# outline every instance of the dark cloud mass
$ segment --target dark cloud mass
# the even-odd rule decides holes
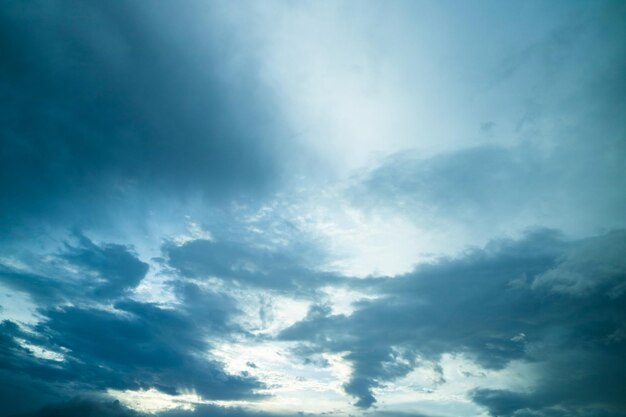
[[[112,299],[122,296],[127,290],[135,288],[148,272],[148,265],[137,258],[132,248],[117,244],[107,244],[97,245],[88,238],[80,233],[74,233],[75,244],[66,242],[59,253],[52,255],[54,261],[47,264],[38,259],[30,259],[33,263],[31,267],[42,269],[36,272],[24,271],[8,265],[0,263],[0,282],[15,289],[28,292],[42,305],[50,302],[84,297],[102,299]],[[51,273],[52,277],[45,274]]]
[[[82,398],[76,398],[66,403],[62,403],[46,406],[33,413],[15,415],[15,417],[93,417],[140,417],[142,414],[137,413],[124,407],[117,401],[104,401],[100,399]]]
[[[126,302],[117,304],[113,313],[90,309],[69,308],[45,312],[48,319],[38,330],[49,337],[51,347],[63,347],[75,353],[76,365],[69,363],[70,369],[77,365],[73,379],[82,380],[99,388],[133,389],[155,387],[172,395],[188,388],[194,388],[201,394],[209,398],[234,398],[249,395],[249,390],[258,386],[254,381],[225,375],[219,364],[202,357],[209,348],[203,338],[203,326],[182,314],[161,309],[150,304]],[[111,346],[120,346],[114,350]]]
[[[135,288],[148,271],[148,265],[140,261],[122,245],[109,244],[99,247],[84,236],[78,235],[79,247],[67,246],[66,250],[62,257],[73,265],[95,274],[95,278],[104,281],[100,283],[95,283],[95,295],[103,297],[115,297],[121,295],[125,290]]]
[[[0,417],[347,417],[626,417],[626,117],[626,3],[622,1],[476,2],[345,1],[334,2],[6,0],[0,8]]]
[[[185,276],[190,277],[203,278],[215,276],[225,279],[240,281],[248,285],[263,287],[283,291],[290,291],[294,293],[307,293],[318,287],[344,281],[333,274],[319,272],[304,263],[302,257],[298,254],[286,249],[276,250],[260,247],[250,247],[242,242],[222,242],[218,243],[206,240],[194,240],[181,245],[167,245],[164,249],[168,257],[169,264]]]
[[[222,365],[206,356],[209,346],[204,339],[207,335],[218,336],[221,330],[205,323],[203,316],[189,317],[182,313],[167,310],[145,303],[121,302],[111,311],[71,307],[40,311],[46,319],[35,328],[36,336],[20,333],[16,325],[9,321],[4,321],[3,354],[1,366],[20,377],[27,376],[29,385],[42,382],[63,387],[55,396],[62,398],[70,385],[76,390],[85,392],[112,389],[142,389],[154,388],[173,395],[193,389],[206,398],[221,399],[254,398],[253,390],[263,386],[249,377],[229,375],[222,370]],[[13,339],[20,336],[35,345],[57,352],[63,352],[66,360],[57,363],[32,357],[28,347],[22,347]],[[208,297],[203,302],[211,302]],[[6,382],[12,386],[16,382]],[[11,410],[10,404],[5,412]]]
[[[30,294],[38,303],[38,313],[43,320],[26,332],[10,320],[3,321],[1,369],[15,374],[18,378],[6,384],[19,392],[22,379],[37,391],[42,383],[49,384],[49,388],[36,394],[45,396],[47,390],[52,391],[51,397],[62,399],[75,390],[79,392],[102,391],[108,389],[155,389],[174,395],[191,389],[206,398],[221,399],[254,398],[263,384],[247,376],[228,375],[221,363],[207,356],[211,345],[206,339],[227,337],[243,332],[230,318],[238,311],[234,301],[226,295],[203,289],[192,283],[174,282],[172,288],[182,300],[182,307],[170,309],[151,303],[133,301],[126,298],[126,290],[134,289],[147,272],[148,265],[142,262],[125,246],[113,244],[96,244],[83,235],[77,234],[78,245],[67,243],[51,262],[56,268],[48,267],[47,274],[17,272],[4,265],[0,281],[9,287]],[[63,361],[53,361],[34,356],[31,345],[64,355]],[[20,410],[25,404],[8,402],[4,411]],[[64,266],[63,260],[71,264],[71,273]],[[19,344],[16,340],[22,340],[30,345]]]
[[[167,2],[154,3],[148,10],[139,2],[110,3],[42,1],[29,2],[7,1],[0,14],[2,33],[2,65],[0,71],[2,113],[1,120],[2,138],[0,188],[4,229],[28,216],[72,215],[75,221],[89,219],[84,210],[94,213],[115,201],[131,200],[138,193],[207,193],[213,199],[245,189],[251,191],[264,189],[276,173],[275,157],[269,150],[279,133],[275,123],[277,116],[271,109],[272,93],[263,89],[250,67],[255,65],[254,54],[245,52],[242,40],[220,32],[220,23],[211,13],[211,5],[192,3],[183,8]],[[190,43],[197,45],[194,49],[185,48]]]
[[[579,249],[588,247],[588,241],[566,242],[553,232],[547,230],[532,233],[520,241],[505,240],[493,242],[484,249],[471,252],[459,259],[444,260],[436,264],[419,268],[415,272],[393,279],[371,279],[359,285],[376,287],[381,299],[360,303],[357,311],[350,316],[311,313],[308,318],[283,331],[280,338],[310,344],[315,350],[336,352],[351,351],[347,357],[353,364],[353,375],[345,390],[357,398],[357,405],[369,408],[375,401],[373,389],[405,375],[417,365],[414,360],[416,354],[437,362],[444,353],[465,354],[486,369],[501,369],[515,359],[541,364],[543,372],[536,390],[529,394],[477,389],[471,396],[474,400],[490,409],[494,415],[512,415],[519,410],[535,410],[557,405],[597,404],[619,414],[626,412],[624,375],[626,346],[621,336],[626,318],[623,294],[615,291],[615,285],[623,286],[626,270],[620,261],[609,263],[600,258],[594,261],[615,274],[617,281],[599,283],[582,298],[574,294],[561,292],[558,287],[537,286],[535,281],[558,271],[576,254],[589,257]],[[597,255],[613,249],[614,239],[626,240],[624,231],[592,239]],[[594,280],[594,272],[581,269],[580,273],[585,281]]]

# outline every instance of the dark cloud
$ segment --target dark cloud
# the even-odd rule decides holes
[[[92,308],[62,307],[41,311],[44,321],[34,328],[34,335],[22,332],[11,322],[3,322],[4,333],[1,342],[1,367],[15,374],[17,381],[24,378],[38,385],[58,386],[56,396],[76,392],[103,391],[107,389],[141,389],[156,388],[173,396],[192,389],[204,398],[217,399],[256,398],[255,391],[263,386],[251,377],[227,374],[220,363],[209,357],[210,345],[206,339],[222,336],[228,327],[227,323],[218,323],[221,317],[195,316],[150,304],[125,301],[117,304],[114,309],[105,310]],[[31,351],[15,342],[17,336],[41,348],[63,353],[64,361],[51,361],[34,357]],[[11,382],[6,388],[21,389]],[[204,301],[211,305],[211,299],[207,296]],[[228,312],[222,312],[224,318]]]
[[[37,331],[48,336],[52,347],[69,349],[66,368],[71,372],[73,381],[81,381],[94,389],[116,388],[121,389],[135,389],[155,387],[162,391],[174,395],[188,389],[194,389],[205,398],[226,399],[253,397],[252,391],[261,386],[252,379],[225,374],[220,363],[208,358],[209,346],[206,339],[220,335],[210,331],[211,327],[203,327],[203,317],[190,317],[186,314],[144,303],[130,302],[117,303],[115,311],[75,308],[60,308],[45,312],[46,321],[37,326]]]
[[[488,408],[491,414],[495,416],[509,416],[521,409],[526,409],[533,405],[527,395],[504,390],[478,389],[471,393],[471,397],[473,401]]]
[[[470,396],[473,401],[487,408],[492,416],[514,417],[564,417],[569,416],[592,417],[623,417],[626,413],[619,407],[614,407],[592,403],[585,404],[581,406],[561,405],[556,405],[544,402],[540,394],[539,396],[526,393],[520,393],[504,390],[482,389],[476,389],[471,392]]]
[[[416,367],[436,364],[444,353],[462,354],[488,369],[501,369],[514,360],[540,363],[542,371],[534,391],[522,393],[477,389],[468,394],[476,403],[489,409],[492,414],[518,416],[521,412],[547,413],[556,406],[576,410],[593,405],[599,412],[620,413],[626,406],[623,402],[625,366],[621,358],[626,352],[626,311],[623,306],[625,272],[620,257],[621,242],[626,241],[625,231],[615,231],[589,239],[569,240],[552,230],[537,230],[519,240],[507,239],[493,241],[482,249],[474,249],[457,258],[440,260],[401,277],[327,280],[298,265],[297,260],[265,249],[201,240],[163,247],[170,264],[185,277],[216,276],[254,287],[294,290],[304,288],[311,295],[319,285],[337,284],[378,294],[380,298],[356,302],[352,315],[333,315],[329,305],[314,303],[305,319],[282,331],[278,339],[302,342],[293,352],[307,362],[323,366],[319,352],[348,352],[344,358],[352,363],[353,374],[343,389],[356,398],[356,406],[367,409],[376,403],[374,389],[399,379]],[[146,268],[127,247],[103,243],[98,245],[81,235],[75,244],[67,244],[58,258],[99,277],[111,276],[114,285],[120,285],[113,307],[55,306],[53,302],[38,311],[43,319],[29,334],[9,322],[5,322],[2,365],[6,371],[41,382],[81,391],[153,388],[174,395],[191,388],[207,399],[255,398],[261,384],[245,375],[228,375],[220,363],[208,357],[212,340],[247,334],[231,320],[240,312],[235,301],[227,295],[188,279],[174,279],[168,284],[181,302],[173,309],[126,299],[124,289],[134,287]],[[55,352],[63,352],[65,361],[52,363],[35,356],[15,340],[20,339]],[[69,292],[79,302],[103,300],[97,290],[81,294]],[[563,291],[561,282],[584,283],[584,291]],[[20,290],[37,294],[36,286],[21,286]],[[566,376],[574,362],[577,368],[575,378]]]
[[[624,255],[626,251],[626,237],[622,231],[614,231],[603,236],[584,239],[577,246],[560,257],[557,265],[553,268],[538,276],[532,284],[536,287],[544,287],[556,292],[582,296],[599,291],[603,291],[611,297],[620,297],[626,289],[624,278],[626,274],[626,259]]]
[[[111,215],[110,206],[141,207],[148,197],[166,192],[170,201],[190,193],[203,193],[212,201],[239,194],[244,189],[249,195],[267,189],[279,172],[273,143],[282,135],[277,128],[277,113],[272,107],[272,92],[263,86],[256,72],[254,50],[245,47],[246,41],[231,30],[213,13],[218,4],[189,3],[184,6],[161,2],[155,3],[148,13],[139,2],[112,4],[42,0],[27,4],[17,1],[8,2],[0,13],[2,31],[1,102],[0,199],[4,228],[17,233],[15,228],[26,215],[47,219],[57,213],[73,223],[97,222],[99,215]]]
[[[65,282],[61,279],[51,277],[35,273],[25,272],[5,264],[0,264],[0,282],[12,289],[19,291],[26,292],[39,302],[46,304],[60,300],[66,295],[75,295],[78,289],[70,282]]]
[[[242,242],[224,241],[213,241],[200,239],[187,242],[181,245],[167,244],[164,248],[169,266],[174,267],[182,276],[200,278],[215,277],[230,281],[236,281],[249,285],[273,289],[290,291],[292,295],[308,293],[321,286],[344,281],[333,274],[320,272],[316,270],[310,259],[304,258],[290,248],[284,248],[274,249]]]
[[[63,403],[48,404],[37,411],[31,413],[15,415],[11,417],[141,417],[145,415],[133,411],[123,406],[117,401],[86,397],[78,397]]]
[[[60,387],[54,385],[47,381],[35,379],[24,374],[19,373],[14,370],[8,370],[2,369],[0,372],[0,415],[7,416],[23,413],[27,413],[40,408],[48,404],[58,402],[66,398]]]
[[[23,258],[32,261],[26,265],[27,270],[0,263],[0,281],[11,288],[28,293],[39,302],[41,306],[66,300],[107,300],[119,298],[139,284],[148,270],[148,264],[139,260],[136,254],[130,246],[108,243],[96,244],[80,232],[75,232],[74,237],[75,243],[65,242],[59,253],[47,253],[43,256],[31,254]],[[47,262],[41,261],[43,257],[49,258]],[[71,271],[64,266],[70,265]]]
[[[626,348],[623,327],[626,317],[623,296],[598,285],[583,298],[535,287],[533,281],[559,265],[564,256],[569,259],[587,245],[587,241],[567,241],[552,231],[537,231],[518,241],[508,240],[494,241],[482,250],[475,250],[457,259],[444,260],[395,279],[370,279],[358,281],[357,286],[374,286],[381,298],[358,303],[358,309],[350,316],[311,313],[306,319],[283,331],[279,338],[305,342],[309,351],[351,352],[345,357],[353,364],[353,376],[344,389],[357,398],[357,406],[370,407],[375,401],[372,389],[402,377],[420,363],[414,361],[417,354],[431,361],[438,361],[443,353],[464,354],[485,368],[501,369],[514,360],[542,363],[543,374],[536,393],[524,396],[513,393],[500,402],[501,396],[478,390],[473,396],[483,405],[492,403],[495,416],[508,406],[512,411],[538,403],[545,407],[563,404],[585,405],[600,404],[607,409],[625,409],[623,376],[626,371],[622,358]],[[616,232],[593,239],[595,245],[610,251],[617,236],[624,240],[625,232]],[[568,377],[567,368],[576,363],[576,376]],[[595,260],[598,265],[605,265],[604,257]],[[618,281],[623,282],[626,276],[622,273]]]
[[[124,245],[114,244],[105,244],[98,246],[82,234],[77,234],[79,245],[73,246],[67,245],[62,257],[73,265],[95,274],[94,278],[100,281],[93,284],[88,284],[84,287],[94,286],[94,292],[97,297],[116,298],[122,295],[125,291],[135,288],[144,277],[148,270],[148,264],[141,261]]]
[[[13,322],[6,320],[0,323],[0,388],[0,415],[7,415],[17,412],[30,410],[34,408],[42,406],[48,402],[57,401],[62,397],[61,389],[50,382],[59,378],[63,371],[55,366],[51,366],[43,360],[36,358],[28,348],[21,345],[16,339],[28,340],[33,341],[33,336],[26,333]]]
[[[7,382],[7,392],[24,392],[24,399],[39,392],[42,399],[60,399],[82,392],[100,392],[110,388],[121,389],[156,389],[174,395],[191,389],[207,399],[248,399],[257,397],[256,390],[264,386],[247,375],[231,375],[225,372],[221,363],[210,357],[211,340],[227,338],[246,333],[231,320],[239,311],[235,301],[229,296],[189,282],[173,280],[167,285],[179,298],[179,305],[167,307],[131,300],[129,291],[140,283],[148,268],[127,246],[107,243],[97,244],[81,234],[76,234],[74,243],[65,243],[61,252],[46,256],[52,260],[30,266],[41,269],[40,274],[20,273],[4,265],[1,281],[11,288],[31,295],[38,303],[39,323],[24,330],[11,321],[3,321],[0,343],[0,369],[14,374],[13,382]],[[29,346],[63,355],[63,361],[48,360],[35,355]],[[25,341],[28,345],[19,344],[17,339]],[[32,403],[42,404],[41,400]]]

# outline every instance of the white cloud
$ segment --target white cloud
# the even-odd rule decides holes
[[[349,379],[351,371],[349,364],[344,360],[342,354],[323,354],[322,359],[326,361],[327,366],[321,367],[313,363],[305,364],[296,356],[291,353],[290,349],[295,347],[295,343],[270,341],[264,342],[243,342],[237,343],[221,343],[210,352],[213,356],[224,362],[227,372],[234,374],[248,373],[266,384],[268,388],[264,392],[272,396],[268,399],[253,403],[256,409],[278,412],[291,412],[295,409],[305,412],[335,412],[339,409],[344,410],[350,409],[350,398],[345,395],[341,386]]]
[[[193,411],[196,405],[202,403],[207,403],[194,393],[183,393],[179,395],[171,395],[161,392],[154,388],[144,390],[117,390],[111,389],[107,390],[107,394],[118,400],[126,406],[137,411],[147,413],[155,413],[177,409]]]
[[[437,363],[420,360],[420,365],[404,377],[374,390],[381,410],[400,411],[419,411],[425,413],[448,415],[455,415],[461,417],[476,417],[483,412],[481,408],[477,406],[468,398],[467,393],[477,387],[495,389],[504,389],[520,392],[529,392],[536,383],[539,373],[539,366],[521,361],[512,361],[504,368],[500,370],[492,370],[483,368],[461,354],[443,354],[439,363],[440,369],[436,369]]]
[[[32,355],[38,358],[52,361],[61,362],[65,360],[64,354],[57,352],[53,351],[30,343],[23,339],[18,339],[15,340],[24,348],[28,349]]]

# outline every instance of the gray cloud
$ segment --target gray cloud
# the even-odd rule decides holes
[[[4,221],[2,227],[17,233],[15,227],[27,216],[51,220],[56,214],[77,224],[95,222],[94,213],[105,215],[109,206],[139,207],[146,196],[166,192],[171,201],[200,192],[213,202],[238,195],[245,189],[247,196],[267,189],[280,172],[273,143],[287,134],[278,128],[276,112],[271,109],[272,95],[255,73],[255,57],[242,38],[226,28],[216,15],[217,4],[189,3],[183,7],[163,2],[153,4],[148,14],[140,3],[108,4],[44,0],[33,3],[9,2],[0,14],[3,30],[3,65],[0,71],[0,82],[3,86],[1,126],[2,148],[0,155],[0,199]]]
[[[626,294],[626,148],[624,144],[626,92],[626,9],[621,2],[567,5],[503,11],[510,6],[391,5],[389,9],[365,5],[355,19],[350,7],[274,5],[265,9],[231,7],[225,2],[156,3],[37,0],[28,3],[9,0],[0,12],[0,285],[36,306],[35,324],[11,318],[0,322],[0,414],[30,416],[145,417],[102,395],[108,389],[132,390],[154,388],[174,396],[191,389],[208,400],[259,400],[265,383],[250,376],[264,365],[248,360],[248,370],[236,375],[210,353],[219,342],[268,342],[273,336],[257,334],[238,320],[245,310],[231,290],[262,297],[278,295],[312,302],[307,317],[281,331],[275,339],[297,343],[290,351],[309,366],[330,367],[322,352],[341,353],[353,369],[343,388],[365,415],[407,417],[414,414],[376,410],[378,390],[427,365],[444,385],[442,354],[462,355],[486,370],[502,370],[515,361],[537,365],[536,385],[524,391],[473,386],[467,398],[496,417],[625,416]],[[331,160],[363,160],[380,146],[383,157],[378,166],[367,166],[330,191],[319,190],[320,201],[336,196],[364,216],[402,218],[425,234],[442,234],[445,246],[460,246],[453,257],[440,257],[401,276],[353,279],[320,270],[344,254],[327,253],[315,239],[281,216],[306,224],[317,202],[295,202],[320,184],[301,176],[303,161],[316,161],[316,171],[325,171]],[[167,411],[162,416],[277,417],[281,414],[203,404],[194,411]],[[353,302],[351,315],[336,314],[327,301],[333,288],[377,296]],[[138,291],[148,275],[175,303],[146,302]],[[168,223],[186,224],[191,211],[211,231],[178,238],[179,230]],[[305,152],[292,135],[292,124],[317,143]],[[292,33],[275,35],[276,28],[314,27],[291,43]],[[385,144],[392,142],[440,153],[427,155]],[[296,57],[311,57],[312,70],[288,63]],[[294,104],[306,107],[289,113],[295,120],[285,120],[281,112]],[[258,312],[261,322],[272,316],[265,301]],[[37,348],[64,356],[64,361],[47,359]],[[293,98],[284,86],[313,96]],[[354,46],[357,52],[344,61],[342,49]],[[361,236],[348,236],[348,244],[360,245]],[[290,54],[300,43],[312,49]],[[339,20],[317,26],[319,17]],[[316,158],[338,151],[323,164]],[[331,179],[331,170],[311,176]],[[317,44],[320,29],[330,33]],[[297,25],[281,22],[295,16]],[[506,40],[492,42],[501,31]]]
[[[168,265],[176,269],[182,276],[200,278],[215,277],[230,281],[236,281],[249,285],[284,291],[288,291],[293,294],[309,294],[319,287],[330,284],[343,282],[343,279],[333,274],[320,272],[316,270],[310,259],[303,258],[300,254],[289,248],[271,248],[255,245],[251,242],[231,241],[214,241],[198,239],[180,245],[170,244],[165,244],[164,251],[167,256]]]
[[[503,53],[493,57],[494,65],[478,63],[487,75],[483,86],[478,81],[473,87],[477,90],[463,111],[473,112],[473,105],[489,112],[483,116],[492,122],[481,124],[489,133],[489,139],[477,144],[468,142],[451,150],[433,155],[403,150],[391,156],[356,180],[352,195],[355,204],[381,213],[400,212],[414,219],[420,227],[434,229],[439,233],[452,228],[482,242],[529,227],[551,227],[579,236],[587,236],[626,226],[626,193],[616,191],[626,188],[626,156],[624,144],[625,120],[615,112],[626,106],[626,31],[626,13],[622,3],[609,1],[590,4],[568,5],[566,17],[562,16],[551,30],[521,44],[513,44]],[[473,11],[492,9],[481,4]],[[482,39],[485,45],[494,45],[492,39]],[[469,31],[476,36],[485,35],[484,31]],[[554,3],[555,8],[565,5]]]
[[[229,337],[246,333],[231,320],[239,311],[234,299],[188,282],[173,280],[168,285],[178,296],[181,304],[175,309],[129,299],[129,291],[137,287],[149,267],[137,258],[129,247],[108,243],[96,244],[82,234],[77,234],[77,243],[66,243],[60,252],[47,257],[53,259],[38,265],[42,270],[37,273],[20,273],[5,265],[1,281],[11,288],[28,294],[38,301],[40,322],[25,330],[10,321],[4,321],[0,361],[0,369],[15,375],[6,384],[8,394],[14,390],[41,399],[32,403],[33,407],[45,400],[59,400],[81,392],[103,391],[110,388],[123,389],[142,389],[155,388],[175,396],[186,390],[194,390],[204,398],[217,399],[258,398],[256,391],[264,385],[247,375],[231,375],[225,372],[222,364],[209,356],[211,345],[209,339]],[[64,356],[64,361],[52,361],[36,357],[30,349],[17,343],[17,339]],[[69,273],[63,262],[71,264],[73,270]],[[25,405],[17,403],[16,410]],[[10,402],[7,411],[11,411]]]
[[[200,317],[189,318],[185,313],[166,310],[150,304],[133,302],[120,302],[112,312],[91,309],[63,308],[45,312],[46,321],[36,327],[39,333],[47,336],[50,341],[48,346],[70,349],[68,366],[73,381],[80,381],[95,389],[115,388],[120,389],[134,389],[155,387],[164,392],[175,395],[186,389],[194,389],[205,398],[224,399],[254,397],[252,390],[261,386],[252,379],[226,374],[219,363],[206,356],[210,346],[206,341],[207,335],[217,336],[211,327],[204,327]],[[208,296],[204,302],[210,303]],[[110,346],[119,346],[115,350]]]
[[[367,409],[376,403],[374,390],[402,377],[416,367],[424,366],[418,357],[437,363],[444,353],[463,354],[487,369],[501,369],[515,359],[540,364],[542,371],[534,391],[521,393],[476,389],[468,394],[476,403],[489,409],[493,415],[517,415],[522,412],[547,413],[557,406],[579,411],[592,405],[601,412],[622,412],[624,408],[621,356],[626,352],[626,311],[623,307],[623,273],[618,256],[625,232],[616,231],[588,239],[569,240],[552,230],[537,230],[519,240],[507,239],[493,241],[482,249],[474,249],[457,258],[443,259],[396,278],[338,279],[300,267],[297,259],[261,248],[202,240],[163,246],[170,265],[182,275],[168,283],[181,302],[174,311],[156,305],[124,299],[124,291],[117,291],[113,309],[55,305],[60,298],[39,298],[51,306],[39,309],[43,320],[30,335],[6,321],[3,368],[23,376],[64,386],[71,381],[74,390],[133,389],[154,387],[174,395],[189,387],[212,399],[253,398],[261,384],[249,377],[224,374],[222,365],[205,356],[212,338],[226,338],[247,333],[231,321],[239,306],[229,296],[197,285],[185,277],[197,279],[213,275],[249,286],[313,295],[319,286],[333,284],[377,294],[379,299],[358,301],[351,316],[334,315],[328,306],[314,303],[305,319],[282,331],[278,338],[302,343],[292,352],[315,364],[321,352],[349,352],[344,356],[352,365],[352,377],[343,390],[356,398],[356,406]],[[136,277],[143,276],[146,267],[123,245],[97,244],[80,235],[77,244],[67,244],[58,257],[101,277],[113,276],[112,282],[126,289],[138,284]],[[56,352],[65,351],[66,360],[53,366],[35,357],[13,340],[17,337]],[[576,271],[576,282],[585,283],[583,291],[563,291],[559,285],[572,269]],[[101,300],[99,292],[69,292],[64,299],[81,302]],[[576,378],[564,377],[573,363],[577,364]],[[37,295],[38,285],[15,287]],[[50,279],[52,289],[63,288],[64,282]]]
[[[356,311],[350,316],[311,313],[306,319],[283,331],[280,337],[285,340],[301,341],[309,346],[309,351],[351,352],[345,357],[354,365],[352,377],[345,390],[357,398],[357,406],[370,407],[375,401],[372,389],[405,375],[418,364],[411,360],[417,354],[437,362],[443,353],[463,353],[487,369],[501,369],[513,360],[541,363],[544,373],[535,393],[526,397],[512,394],[516,401],[505,401],[512,411],[533,406],[535,402],[545,407],[563,404],[601,404],[608,409],[624,410],[626,406],[620,393],[626,388],[620,380],[625,371],[620,358],[626,346],[621,332],[626,315],[622,294],[607,293],[606,288],[594,287],[584,298],[539,289],[532,283],[557,265],[563,256],[573,256],[587,245],[587,241],[566,241],[552,231],[537,231],[518,241],[510,240],[494,241],[484,249],[472,251],[458,259],[445,260],[393,279],[371,279],[359,281],[355,286],[375,286],[380,299],[360,302]],[[594,239],[595,246],[612,248],[616,234],[610,234]],[[486,392],[477,391],[476,398],[480,404],[491,404]],[[566,368],[575,362],[577,377],[568,377]],[[494,415],[501,413],[500,405],[492,405]],[[605,259],[601,256],[594,260],[597,265],[603,265]],[[600,380],[609,381],[609,387],[601,384]]]
[[[623,256],[626,252],[626,236],[623,231],[615,231],[604,236],[586,239],[579,245],[563,255],[555,267],[537,276],[532,285],[536,287],[547,287],[554,291],[583,296],[595,292],[600,289],[612,297],[620,297],[626,289],[624,281],[626,274],[626,260]]]
[[[205,338],[214,337],[224,331],[225,323],[214,324],[220,317],[210,316],[209,320],[201,316],[190,317],[184,313],[160,308],[154,305],[125,301],[117,304],[113,310],[104,310],[69,307],[40,311],[45,320],[35,327],[35,336],[20,332],[15,324],[5,321],[3,326],[13,331],[4,336],[2,349],[3,355],[0,365],[17,376],[16,381],[26,377],[30,385],[37,386],[43,384],[59,387],[51,391],[59,398],[78,392],[102,391],[108,389],[142,389],[156,388],[173,396],[192,389],[205,398],[221,399],[256,398],[254,391],[263,385],[249,377],[226,374],[221,364],[208,356],[209,346]],[[29,350],[16,343],[13,338],[18,336],[37,346],[57,352],[63,352],[65,359],[60,363],[35,358]],[[203,301],[210,304],[211,300],[206,296]],[[13,387],[16,383],[9,382],[6,387]]]
[[[95,397],[77,397],[69,401],[46,405],[37,411],[31,413],[15,415],[11,417],[140,417],[145,415],[133,411],[123,406],[119,402]]]
[[[105,243],[98,245],[79,232],[73,234],[74,242],[65,242],[59,253],[40,255],[30,254],[26,256],[22,254],[24,261],[29,261],[24,269],[0,263],[0,281],[11,288],[29,293],[43,306],[52,303],[57,303],[63,300],[90,299],[99,299],[103,300],[119,298],[139,284],[148,271],[148,265],[140,260],[131,247],[125,245]],[[50,260],[42,262],[44,256]],[[66,263],[71,269],[65,268]]]
[[[615,193],[623,179],[625,162],[621,143],[608,144],[603,154],[594,153],[584,144],[589,138],[581,136],[576,144],[569,143],[545,153],[534,145],[526,144],[514,147],[485,146],[461,150],[424,159],[412,152],[401,152],[389,158],[358,181],[351,191],[354,204],[378,212],[401,212],[413,219],[423,228],[435,228],[452,227],[461,233],[487,240],[504,233],[517,232],[529,227],[549,226],[580,235],[594,233],[607,228],[624,227],[626,200],[623,193]]]
[[[80,233],[77,237],[80,246],[67,246],[61,257],[75,266],[80,267],[89,272],[95,273],[95,278],[104,282],[84,285],[87,287],[93,286],[96,297],[115,298],[121,296],[126,290],[135,288],[144,277],[148,270],[148,265],[140,260],[123,245],[113,244],[106,244],[99,246]]]

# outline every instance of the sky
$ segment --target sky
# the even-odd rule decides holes
[[[626,3],[622,1],[422,1],[164,1],[7,0],[0,7],[0,416],[22,417],[626,417]]]

